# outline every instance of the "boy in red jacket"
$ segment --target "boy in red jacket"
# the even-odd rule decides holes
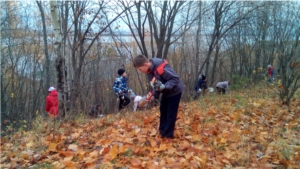
[[[134,58],[133,63],[135,68],[136,68],[141,72],[147,74],[148,78],[153,89],[154,97],[158,99],[161,92],[162,94],[160,105],[160,117],[159,132],[162,137],[170,138],[174,138],[174,130],[180,101],[182,93],[184,89],[184,85],[177,74],[165,60],[161,58],[153,58],[148,60],[144,55],[139,55]]]
[[[57,117],[58,113],[58,94],[55,88],[54,87],[50,87],[48,90],[48,94],[49,93],[47,97],[46,98],[46,107],[45,109],[47,113],[48,111],[49,116],[52,117]]]

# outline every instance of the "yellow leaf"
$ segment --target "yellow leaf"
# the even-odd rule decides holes
[[[196,161],[203,162],[203,160],[197,156],[193,156],[193,157]]]
[[[164,151],[168,149],[168,146],[165,144],[161,144],[159,148],[159,151]]]
[[[254,102],[253,105],[254,106],[258,108],[262,105],[259,103]]]
[[[57,152],[56,146],[58,145],[55,143],[50,143],[48,150],[53,152]]]
[[[34,144],[32,141],[28,143],[25,145],[29,148],[33,146]]]
[[[226,139],[222,138],[220,141],[220,143],[224,144],[228,141]]]
[[[116,143],[110,150],[109,154],[111,158],[111,160],[112,160],[116,158],[118,154],[118,146]]]

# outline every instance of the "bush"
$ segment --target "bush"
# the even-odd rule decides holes
[[[230,80],[230,88],[233,89],[240,89],[246,87],[251,83],[251,79],[249,78],[242,77],[237,75],[232,75],[231,79]]]

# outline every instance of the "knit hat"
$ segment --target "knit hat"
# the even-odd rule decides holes
[[[126,71],[123,69],[119,69],[118,71],[118,75],[120,75],[120,76]]]
[[[266,67],[270,68],[273,66],[269,65]]]
[[[48,90],[50,92],[56,90],[52,85]]]

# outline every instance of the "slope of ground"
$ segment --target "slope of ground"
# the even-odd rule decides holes
[[[289,108],[280,105],[280,101],[272,96],[267,90],[252,90],[240,92],[232,92],[228,95],[222,96],[211,94],[194,101],[186,103],[181,103],[176,124],[175,139],[169,140],[160,138],[157,132],[159,120],[159,111],[157,107],[150,110],[135,113],[129,112],[122,114],[114,114],[96,119],[79,118],[75,121],[64,123],[51,132],[47,129],[47,125],[41,124],[30,132],[21,132],[9,137],[1,139],[1,168],[134,168],[239,168],[296,168],[300,166],[300,99],[293,99]]]

